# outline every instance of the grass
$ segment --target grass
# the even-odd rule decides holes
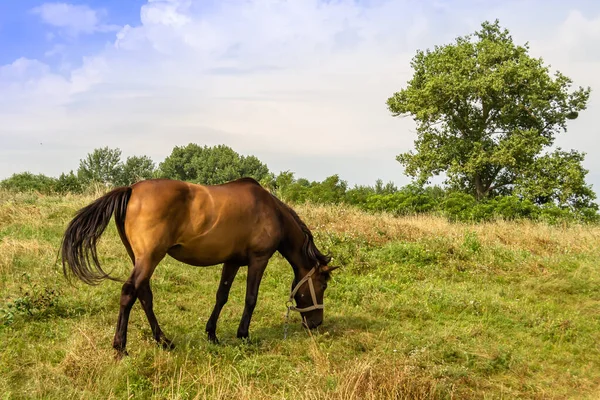
[[[600,226],[554,226],[525,222],[498,222],[475,225],[450,223],[435,217],[395,218],[385,215],[370,215],[345,207],[300,206],[294,207],[313,231],[318,247],[334,255],[334,265],[341,265],[326,292],[325,324],[313,333],[301,329],[299,315],[291,315],[288,339],[283,339],[285,307],[292,276],[290,266],[278,255],[272,258],[262,282],[248,343],[234,338],[243,308],[246,273],[241,269],[218,324],[219,346],[208,343],[203,329],[212,309],[221,267],[194,268],[167,258],[160,264],[152,280],[155,310],[162,328],[178,347],[168,352],[156,347],[139,302],[132,311],[128,340],[129,357],[116,363],[111,345],[117,318],[120,283],[107,281],[98,286],[67,286],[56,258],[62,232],[76,209],[89,203],[95,196],[54,197],[0,192],[0,399],[143,398],[191,399],[299,398],[304,399],[416,399],[525,398],[547,399],[600,398]],[[124,278],[131,268],[112,222],[99,245],[102,264]]]

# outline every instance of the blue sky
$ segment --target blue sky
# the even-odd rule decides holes
[[[574,79],[575,85],[592,86],[590,106],[557,142],[563,148],[587,151],[585,165],[596,192],[600,186],[600,148],[597,144],[598,129],[594,118],[600,111],[597,92],[600,88],[600,5],[595,1],[398,0],[100,0],[56,2],[21,0],[0,1],[0,179],[25,170],[55,175],[77,168],[79,159],[98,146],[120,147],[125,156],[147,154],[158,163],[176,146],[193,142],[203,145],[227,144],[240,153],[256,155],[274,171],[289,170],[315,181],[337,173],[351,184],[373,184],[378,177],[402,185],[408,182],[394,156],[412,148],[415,137],[413,121],[390,117],[384,101],[411,78],[410,61],[416,50],[443,44],[478,29],[482,21],[498,18],[519,43],[530,42],[531,52]]]
[[[57,43],[66,43],[70,46],[76,47],[73,52],[73,58],[81,57],[82,53],[99,49],[107,42],[114,41],[114,32],[99,32],[93,35],[87,35],[84,39],[65,36],[64,30],[45,22],[39,13],[33,10],[41,6],[46,2],[36,0],[0,1],[0,49],[0,64],[9,63],[20,57],[38,59],[45,58],[45,54]],[[75,1],[64,3],[97,11],[102,19],[118,26],[122,26],[126,24],[138,25],[140,21],[140,7],[147,1],[143,0],[92,0],[90,1]]]

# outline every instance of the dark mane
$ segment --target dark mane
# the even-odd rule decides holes
[[[331,256],[321,253],[316,246],[314,242],[313,236],[310,230],[293,209],[273,195],[272,196],[280,206],[290,214],[296,222],[304,234],[305,238],[302,248],[302,252],[308,259],[313,266],[317,265],[324,266],[328,265],[331,260]]]

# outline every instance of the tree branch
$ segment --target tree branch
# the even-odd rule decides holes
[[[490,191],[509,185],[514,184],[514,181],[512,180],[501,184],[500,184],[492,186],[487,190]]]

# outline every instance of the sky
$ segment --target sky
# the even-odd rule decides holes
[[[596,118],[600,111],[600,1],[516,0],[81,0],[66,2],[47,2],[36,0],[1,0],[0,5],[0,179],[25,171],[55,176],[78,168],[80,159],[97,147],[120,148],[125,156],[148,155],[158,164],[177,146],[226,144],[241,154],[258,156],[275,173],[288,170],[311,180],[321,180],[336,173],[350,184],[373,184],[379,178],[401,186],[410,183],[395,155],[414,149],[415,123],[409,118],[392,117],[385,104],[387,98],[404,87],[412,74],[410,62],[416,51],[452,42],[454,38],[477,31],[483,21],[499,19],[502,26],[508,28],[517,44],[530,43],[531,54],[573,79],[574,85],[593,88],[587,110],[568,124],[568,131],[558,136],[556,146],[586,152],[587,182],[600,192],[600,151]]]

